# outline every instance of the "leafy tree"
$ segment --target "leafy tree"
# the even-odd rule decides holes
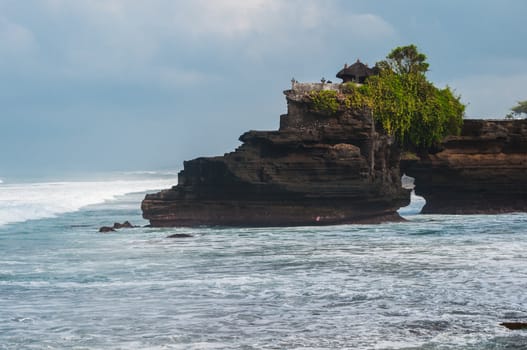
[[[465,106],[460,101],[460,97],[455,95],[450,88],[440,89],[427,80],[425,74],[429,67],[424,54],[419,53],[415,45],[395,48],[388,56],[386,60],[379,62],[376,66],[381,70],[379,75],[369,77],[363,88],[354,90],[353,94],[362,94],[360,98],[352,98],[353,106],[361,108],[368,107],[376,120],[388,134],[395,136],[405,148],[424,148],[429,147],[448,135],[459,134],[462,125]]]
[[[339,92],[330,90],[326,91],[313,91],[309,96],[314,110],[329,115],[340,113],[350,108],[354,109],[369,110],[378,125],[387,133],[395,137],[404,148],[415,150],[421,148],[427,148],[440,141],[446,136],[459,134],[462,126],[465,106],[460,102],[460,97],[455,95],[449,87],[442,89],[436,87],[427,79],[425,74],[429,66],[426,60],[426,56],[418,51],[415,44],[403,47],[398,47],[391,52],[384,61],[379,62],[375,65],[379,70],[379,74],[369,77],[364,85],[357,85],[353,83],[342,84]]]
[[[523,101],[519,101],[517,105],[511,108],[511,111],[516,115],[526,114],[527,116],[527,100]]]
[[[426,61],[426,54],[420,53],[415,45],[409,45],[407,46],[398,47],[392,50],[385,60],[377,63],[378,68],[385,70],[389,69],[398,74],[421,73],[425,73],[428,71],[429,65]]]

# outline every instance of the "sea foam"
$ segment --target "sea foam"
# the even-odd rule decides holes
[[[42,218],[54,217],[60,214],[75,211],[85,206],[95,204],[114,199],[118,196],[130,193],[166,188],[176,184],[176,178],[165,178],[160,179],[93,181],[61,182],[25,183],[15,184],[3,184],[0,188],[0,225]]]
[[[411,201],[409,205],[405,207],[399,208],[398,213],[402,216],[408,216],[415,215],[419,214],[426,203],[426,201],[423,197],[416,195],[414,191],[412,189],[411,196]]]

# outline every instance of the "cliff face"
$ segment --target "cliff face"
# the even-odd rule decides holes
[[[404,160],[402,164],[403,172],[415,178],[415,192],[427,199],[422,213],[455,214],[500,213],[506,212],[527,211],[527,120],[465,120],[461,136],[446,138],[437,152],[420,155],[418,160]]]
[[[368,113],[341,108],[336,114],[315,111],[310,101],[308,92],[289,90],[285,92],[288,104],[288,114],[281,116],[280,129],[276,131],[250,131],[239,137],[242,144],[237,150],[220,157],[200,158],[184,162],[184,170],[180,172],[177,187],[146,196],[142,204],[143,216],[154,226],[186,226],[209,225],[234,226],[272,226],[319,225],[400,220],[396,210],[409,203],[409,192],[401,187],[398,150],[390,138],[375,131]]]

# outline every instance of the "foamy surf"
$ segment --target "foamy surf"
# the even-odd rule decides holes
[[[411,196],[411,201],[409,205],[405,207],[399,208],[398,213],[402,216],[410,216],[419,214],[426,203],[426,201],[423,197],[416,195],[414,191],[412,189]]]
[[[27,183],[17,184],[3,184],[0,188],[0,226],[6,224],[53,217],[64,213],[76,211],[83,207],[107,201],[128,193],[141,192],[166,188],[176,184],[177,180],[173,178],[165,178],[163,179],[128,180],[96,181],[62,182]]]

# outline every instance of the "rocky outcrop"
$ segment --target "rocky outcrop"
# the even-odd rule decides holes
[[[527,328],[527,322],[502,322],[504,323],[500,323],[500,325],[505,327],[509,329],[510,330],[526,330]]]
[[[129,221],[125,221],[122,223],[115,222],[113,226],[114,229],[131,228],[133,228],[137,226],[133,226]]]
[[[125,221],[122,223],[115,222],[113,226],[102,226],[99,230],[99,232],[104,233],[114,232],[118,229],[129,228],[133,228],[138,227],[133,225],[128,221]]]
[[[250,131],[239,137],[242,144],[237,150],[219,157],[200,158],[184,162],[184,170],[179,173],[178,185],[158,193],[147,195],[142,203],[143,216],[154,226],[187,226],[210,225],[233,226],[270,226],[323,225],[349,223],[362,223],[401,220],[395,210],[409,203],[409,191],[401,187],[398,147],[392,143],[391,138],[376,131],[368,111],[357,111],[341,106],[335,114],[316,111],[311,102],[309,92],[288,89],[285,93],[288,104],[288,114],[281,116],[280,130],[276,131]]]
[[[415,192],[426,199],[426,204],[423,209],[422,213],[453,214],[474,214],[483,213],[487,214],[522,211],[527,213],[527,120],[474,120],[466,119],[460,136],[446,138],[438,149],[421,154],[417,158],[403,160],[402,167],[406,174],[415,178]]]

